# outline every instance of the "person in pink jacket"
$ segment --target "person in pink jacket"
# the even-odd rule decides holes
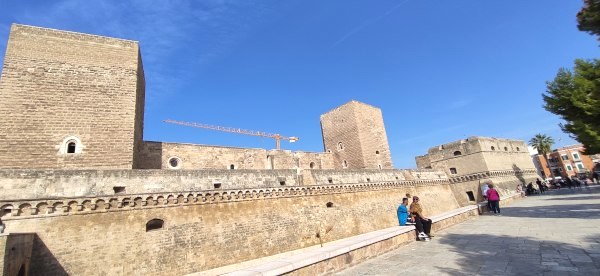
[[[488,184],[489,189],[487,191],[487,200],[488,198],[489,205],[494,213],[495,214],[500,214],[500,210],[499,205],[500,198],[499,194],[492,184]]]

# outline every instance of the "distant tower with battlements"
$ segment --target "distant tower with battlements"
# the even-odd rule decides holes
[[[393,168],[389,146],[381,109],[364,103],[353,100],[324,114],[320,118],[325,151],[333,153],[336,168],[361,169],[391,169]]]

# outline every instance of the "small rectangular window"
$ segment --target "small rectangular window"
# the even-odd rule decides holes
[[[474,193],[472,191],[468,191],[466,192],[467,194],[470,202],[471,201],[475,201]]]
[[[578,153],[574,153],[572,154],[573,156],[574,161],[575,160],[579,160],[580,158],[579,154]]]
[[[562,160],[569,160],[568,155],[564,154],[565,155],[561,155]]]
[[[450,173],[453,174],[457,174],[457,169],[455,168],[450,168]]]
[[[572,171],[572,166],[568,165],[566,166],[567,170],[568,171]]]
[[[583,170],[584,169],[584,165],[581,163],[576,163],[577,168]]]

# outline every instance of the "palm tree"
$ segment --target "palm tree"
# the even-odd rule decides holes
[[[537,134],[532,138],[530,139],[529,144],[531,146],[537,150],[539,154],[543,156],[546,162],[546,164],[549,169],[552,179],[554,179],[553,173],[549,163],[549,161],[547,157],[547,154],[551,152],[552,145],[554,144],[554,140],[551,137],[544,134]]]

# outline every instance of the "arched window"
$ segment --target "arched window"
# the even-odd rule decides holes
[[[452,154],[455,156],[459,156],[463,154],[459,151],[456,151]]]
[[[311,168],[309,169],[314,169],[315,165],[315,163],[314,162],[310,162],[309,167]]]
[[[493,146],[491,146],[491,150],[494,151],[495,151],[495,147]]]
[[[74,136],[70,136],[65,138],[62,142],[59,147],[59,153],[62,154],[78,154],[82,153],[83,146],[82,145],[80,139]]]
[[[518,147],[516,147],[516,151],[520,151],[520,148]]]
[[[348,164],[346,160],[344,160],[343,163],[343,168],[347,168],[348,166]]]
[[[375,153],[378,155],[381,153],[377,150]]]
[[[503,148],[505,149],[503,150],[508,151],[508,148],[506,147]]]
[[[146,223],[146,232],[154,230],[162,229],[164,224],[164,221],[160,219],[152,219]]]
[[[331,202],[327,202],[326,205],[327,208],[331,208],[335,205]]]
[[[338,150],[343,150],[344,148],[343,144],[344,143],[340,142],[338,144]]]
[[[233,164],[232,164],[229,166],[230,170],[234,170],[235,169],[235,165]]]
[[[76,142],[74,141],[70,141],[69,143],[68,141],[67,148],[67,152],[68,154],[72,154],[76,152]]]

